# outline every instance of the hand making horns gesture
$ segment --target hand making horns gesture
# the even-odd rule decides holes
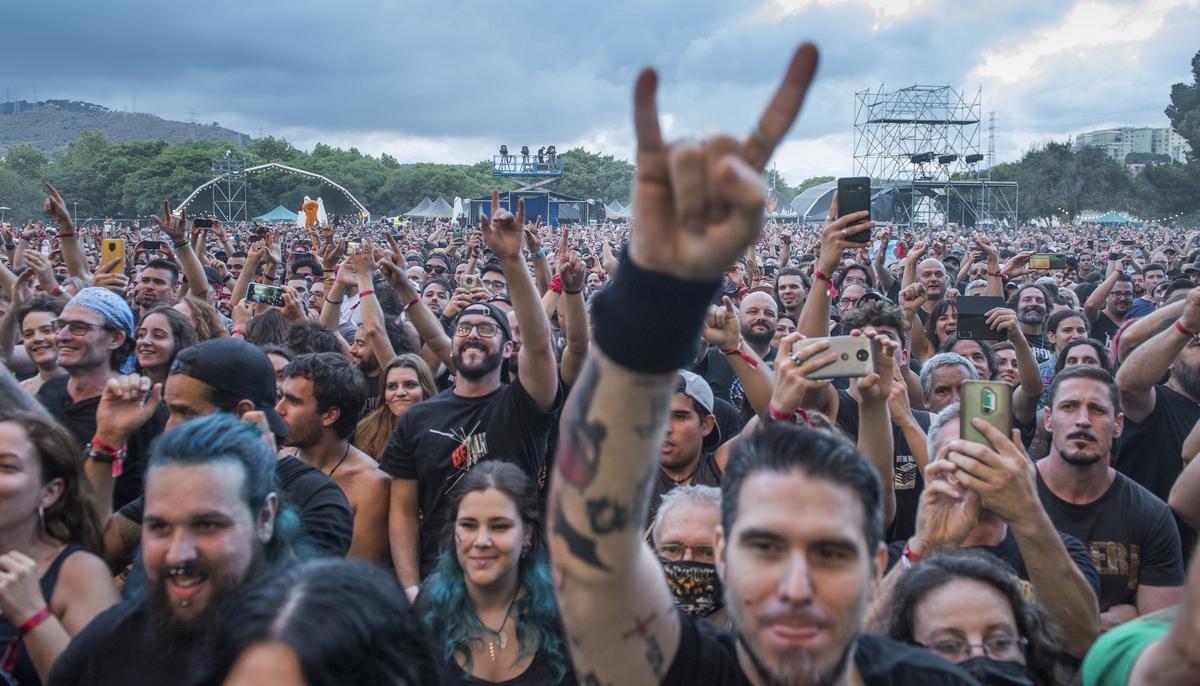
[[[644,69],[636,81],[634,96],[634,120],[637,142],[637,152],[634,200],[636,219],[629,256],[641,267],[687,279],[714,280],[755,241],[761,227],[767,189],[761,171],[797,116],[818,63],[817,49],[811,44],[803,44],[793,55],[783,80],[752,133],[741,142],[726,134],[714,135],[702,141],[686,140],[667,145],[662,138],[655,99],[657,76],[651,68]]]

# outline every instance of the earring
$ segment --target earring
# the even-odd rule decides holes
[[[42,506],[39,506],[38,511],[40,529],[45,530],[44,509]]]

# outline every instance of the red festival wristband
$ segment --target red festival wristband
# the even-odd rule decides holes
[[[408,308],[421,301],[421,297],[419,293],[414,297],[415,298],[403,307],[406,311]]]
[[[769,415],[773,421],[789,421],[793,418],[793,413],[788,413],[781,410],[774,403],[770,403],[768,409]]]
[[[551,280],[548,286],[549,290],[560,294],[563,292],[564,288],[562,280],[560,275],[555,275]]]
[[[742,359],[752,368],[757,369],[759,365],[759,360],[754,356],[742,350],[741,349],[741,340],[735,347],[727,350],[720,348],[720,352],[725,355],[737,355]]]
[[[21,646],[21,639],[52,616],[48,608],[44,606],[28,619],[18,628],[16,637],[7,646],[0,661],[0,668],[6,673],[11,673],[16,666]]]
[[[813,278],[814,282],[818,280],[824,280],[827,284],[827,294],[830,299],[836,298],[838,294],[838,291],[829,276],[814,268]]]
[[[368,296],[374,295],[374,290],[366,290],[359,293],[359,297],[360,299]]]
[[[1190,338],[1196,338],[1199,334],[1186,328],[1179,319],[1176,319],[1173,325],[1177,330],[1185,335]]]

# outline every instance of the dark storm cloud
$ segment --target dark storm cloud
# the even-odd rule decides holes
[[[254,0],[58,2],[23,0],[3,4],[7,56],[0,63],[0,86],[20,88],[26,98],[35,83],[40,96],[85,99],[126,110],[136,89],[138,109],[182,120],[193,107],[201,121],[217,120],[253,134],[306,130],[345,140],[370,132],[399,137],[529,140],[578,140],[600,130],[619,131],[628,126],[631,84],[640,66],[652,63],[661,73],[660,107],[674,118],[673,135],[722,128],[748,130],[777,81],[793,47],[803,40],[815,40],[823,53],[819,76],[794,139],[850,133],[855,91],[920,83],[975,88],[981,80],[971,73],[989,53],[1011,49],[1040,28],[1056,25],[1072,8],[1066,3],[953,2],[915,3],[909,14],[879,18],[866,3],[812,3],[796,14],[784,14],[765,4],[714,0],[514,1],[360,2]],[[1170,85],[1154,81],[1165,73],[1185,73],[1197,21],[1181,9],[1163,35],[1142,48],[1144,66],[1123,68],[1115,80],[1088,61],[1050,58],[1051,73],[984,93],[984,111],[1000,109],[1019,119],[1085,113],[1113,96],[1104,89],[1118,84],[1137,107]],[[1095,62],[1110,70],[1121,66],[1114,55],[1100,53]]]

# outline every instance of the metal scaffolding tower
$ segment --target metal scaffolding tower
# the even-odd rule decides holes
[[[211,171],[216,180],[212,185],[212,197],[213,213],[221,222],[234,222],[247,220],[245,158],[228,149],[223,155],[213,156]]]
[[[967,95],[949,86],[912,86],[894,91],[885,91],[882,85],[876,91],[864,90],[856,93],[853,153],[856,174],[872,178],[875,204],[881,204],[890,210],[882,218],[909,225],[929,225],[953,223],[964,225],[1016,223],[1017,184],[1010,182],[992,182],[989,173],[980,174],[980,163],[986,159],[980,150],[981,90]]]

